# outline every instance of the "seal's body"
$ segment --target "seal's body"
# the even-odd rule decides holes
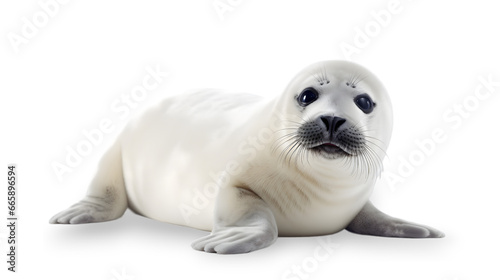
[[[270,245],[278,236],[298,236],[331,234],[344,229],[363,234],[400,237],[440,237],[441,233],[431,228],[410,223],[390,217],[377,210],[368,200],[379,174],[392,129],[392,111],[390,101],[384,88],[375,76],[361,66],[346,61],[328,61],[311,65],[294,78],[282,95],[272,99],[246,94],[229,94],[214,90],[204,90],[167,99],[130,123],[113,146],[104,156],[96,176],[83,200],[52,218],[51,223],[81,223],[106,221],[119,218],[128,207],[137,213],[153,219],[213,231],[210,235],[196,241],[193,245],[195,249],[221,253],[239,253],[252,251]]]
[[[263,116],[269,112],[271,104],[266,100],[254,95],[222,93],[216,90],[205,90],[168,99],[128,125],[120,137],[125,181],[129,206],[137,213],[160,221],[189,226],[204,230],[212,230],[215,196],[221,176],[231,176],[230,174],[240,173],[245,159],[254,156],[258,147],[246,149],[245,144],[252,135],[258,135],[259,128],[265,128],[268,124]]]

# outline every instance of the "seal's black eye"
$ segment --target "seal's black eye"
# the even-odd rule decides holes
[[[313,88],[305,88],[300,94],[297,99],[299,104],[302,106],[306,106],[317,100],[319,95],[318,96],[318,92]]]
[[[360,109],[366,114],[368,114],[372,112],[375,105],[375,104],[372,100],[368,94],[364,93],[355,97],[354,100],[355,103],[358,107]]]

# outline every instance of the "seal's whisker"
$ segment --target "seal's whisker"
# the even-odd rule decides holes
[[[310,165],[309,158],[309,154],[311,153],[308,153],[307,149],[304,148],[304,150],[303,148],[306,159],[308,165]]]
[[[285,116],[288,117],[284,119],[280,117],[279,116],[279,121],[284,122],[294,122],[300,125],[301,124],[303,124],[299,121],[306,122],[306,120],[300,116],[299,116],[295,114],[291,115],[289,114]],[[298,119],[296,120],[292,120],[292,118]]]
[[[298,127],[284,127],[286,128],[278,129],[273,131],[274,133],[278,133],[282,131],[289,130],[297,130]]]
[[[295,149],[294,154],[293,152],[292,156],[295,155],[295,162],[296,166],[300,158],[302,165],[303,163],[303,161],[302,154],[304,150],[303,146],[301,141],[299,141],[297,147]]]
[[[307,120],[300,116],[294,115],[293,116],[299,119],[299,121],[287,120],[281,120],[280,118],[280,121],[292,123],[297,124],[299,126],[303,125],[303,124],[308,122],[311,120]]]
[[[292,133],[288,133],[277,138],[277,142],[278,141],[284,138],[292,136],[298,136],[298,133],[296,132],[290,132]]]
[[[389,157],[388,156],[386,152],[385,149],[384,149],[374,142],[370,140],[365,139],[366,142],[369,143],[380,150],[384,155],[385,156]],[[377,140],[379,139],[374,138],[372,138]],[[381,143],[382,141],[379,140]]]
[[[296,141],[295,143],[287,153],[285,157],[286,160],[287,156],[288,158],[288,163],[290,167],[292,156],[293,158],[293,155],[296,151],[297,147],[300,146],[300,141]],[[290,157],[289,158],[288,155],[291,151]]]
[[[294,140],[291,144],[287,145],[280,153],[278,157],[280,161],[286,162],[286,159],[288,155],[293,148],[298,142],[298,140],[296,139],[291,139]]]
[[[280,141],[276,141],[273,145],[272,151],[274,152],[278,151],[276,150],[287,143],[287,142],[295,140],[295,141],[299,141],[298,140],[296,136],[297,135],[291,135],[287,137],[289,138],[278,140]]]
[[[368,135],[364,135],[365,138],[369,138],[370,139],[375,140],[381,143],[385,143],[383,141],[375,137]]]
[[[302,123],[298,121],[289,120],[281,119],[280,118],[280,122],[284,123],[288,123],[297,124],[295,125],[300,126]]]
[[[374,131],[372,130],[368,130],[366,129],[368,125],[367,123],[362,123],[361,119],[360,121],[358,121],[355,125],[354,123],[353,128],[363,133],[365,132]]]
[[[302,144],[299,147],[298,153],[297,156],[297,163],[299,158],[303,166],[305,164],[304,161],[304,154],[305,150]]]
[[[291,137],[298,137],[298,133],[296,132],[292,132],[281,136],[276,139],[276,142],[280,142],[285,139],[287,139]]]
[[[372,163],[374,170],[375,168],[374,172],[371,172],[371,174],[378,175],[381,173],[383,165],[382,160],[378,155],[371,147],[367,145],[365,148],[366,150],[366,154],[370,157],[371,165]]]
[[[276,146],[275,149],[273,146],[272,152],[275,153],[276,153],[281,146],[285,146],[285,148],[279,153],[281,154],[287,151],[290,147],[292,145],[297,141],[295,138],[291,138]],[[292,144],[287,144],[287,142],[291,142],[291,143]],[[294,141],[292,142],[290,141]]]
[[[304,150],[301,144],[298,148],[298,150],[296,158],[296,162],[297,162],[300,160],[303,166],[304,163],[303,158],[303,154]]]

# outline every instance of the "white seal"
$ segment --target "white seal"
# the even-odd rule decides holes
[[[205,90],[169,98],[128,124],[115,143],[105,155],[84,199],[51,219],[50,223],[69,224],[109,221],[120,217],[128,207],[136,213],[157,220],[210,231],[210,235],[195,241],[192,245],[194,249],[220,253],[243,253],[270,246],[278,236],[302,236],[332,234],[344,229],[361,234],[397,237],[442,237],[442,233],[434,229],[390,217],[377,210],[368,200],[382,169],[382,161],[392,132],[392,110],[390,100],[383,85],[371,72],[359,65],[345,61],[325,61],[308,66],[293,79],[281,95],[271,99],[249,94],[230,94],[215,90]]]

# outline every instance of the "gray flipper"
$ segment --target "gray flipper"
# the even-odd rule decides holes
[[[104,155],[100,162],[98,170],[88,189],[87,194],[82,200],[69,208],[60,212],[52,217],[49,222],[53,224],[76,224],[101,222],[113,220],[121,217],[126,210],[128,205],[123,176],[120,144],[117,141]]]
[[[369,235],[388,237],[415,238],[437,238],[444,237],[444,233],[430,227],[409,222],[386,215],[375,207],[373,205],[369,200],[361,211],[346,228],[348,231],[360,234]]]
[[[192,247],[197,250],[213,253],[226,254],[233,254],[246,253],[267,247],[273,243],[277,238],[278,231],[273,213],[264,201],[254,193],[248,190],[236,187],[226,187],[221,189],[217,197],[216,216],[214,223],[214,227],[210,235],[200,238],[193,243]]]

